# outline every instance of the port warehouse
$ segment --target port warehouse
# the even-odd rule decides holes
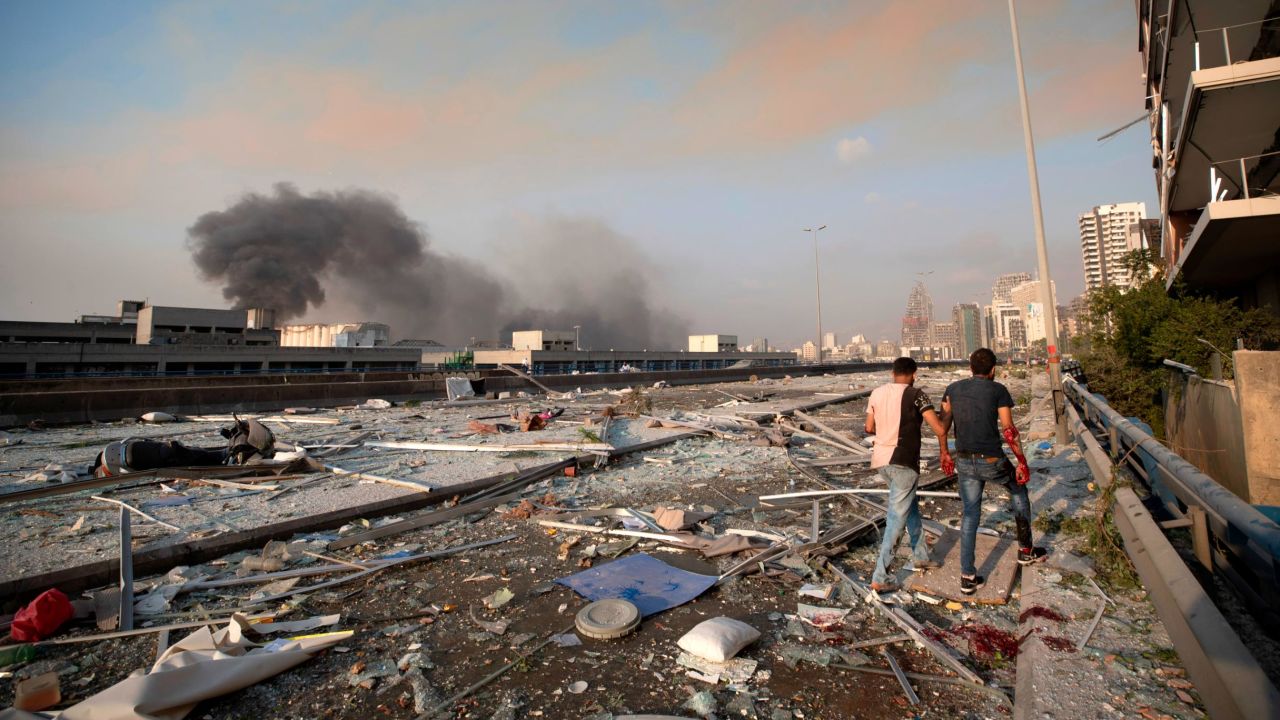
[[[0,343],[0,376],[11,378],[30,378],[87,375],[190,375],[313,372],[406,371],[443,368],[442,358],[414,347],[326,348],[219,346],[140,345],[123,343],[29,342]],[[795,364],[795,356],[789,353],[694,353],[679,351],[500,351],[475,351],[473,369],[496,369],[499,364],[520,365],[538,375],[640,371],[645,372],[711,370],[736,366],[779,367]]]

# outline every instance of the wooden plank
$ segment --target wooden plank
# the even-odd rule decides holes
[[[1002,605],[1007,603],[1018,576],[1018,566],[1016,562],[1016,543],[1010,538],[1001,539],[978,533],[975,539],[975,564],[978,574],[985,576],[985,584],[972,595],[966,595],[960,592],[960,532],[948,528],[931,551],[934,559],[942,563],[942,568],[913,573],[904,585],[906,589],[956,601],[980,604]]]

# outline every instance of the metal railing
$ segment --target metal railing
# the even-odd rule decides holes
[[[1272,17],[1250,22],[1213,28],[1195,30],[1194,59],[1194,69],[1198,71],[1205,68],[1225,66],[1238,62],[1249,61],[1252,50],[1257,47],[1260,34],[1271,29],[1264,26],[1280,23],[1280,18]],[[1236,38],[1234,54],[1232,46],[1232,36]],[[1267,55],[1260,59],[1273,56]]]
[[[1280,173],[1275,174],[1266,185],[1249,188],[1248,165],[1251,161],[1260,161],[1264,158],[1280,156],[1280,151],[1273,151],[1234,159],[1210,162],[1209,174],[1210,202],[1218,202],[1230,199],[1250,199],[1254,197],[1275,196],[1280,194]],[[1235,197],[1230,196],[1230,188],[1224,186],[1225,182],[1235,187]],[[1232,172],[1239,172],[1234,176]]]
[[[1090,429],[1099,432],[1113,461],[1126,466],[1146,482],[1169,515],[1181,520],[1202,513],[1213,540],[1211,548],[1206,548],[1211,566],[1233,582],[1253,607],[1275,613],[1280,606],[1280,526],[1159,442],[1136,424],[1115,411],[1105,401],[1071,378],[1063,380],[1066,394]]]

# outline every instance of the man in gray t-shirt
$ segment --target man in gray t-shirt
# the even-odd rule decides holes
[[[961,592],[972,595],[985,579],[976,572],[974,550],[984,488],[987,482],[1003,484],[1010,494],[1010,510],[1014,516],[1019,547],[1018,563],[1028,564],[1046,557],[1048,551],[1033,545],[1030,525],[1031,511],[1026,485],[1030,476],[1012,416],[1013,401],[1006,387],[993,379],[997,360],[991,349],[981,348],[970,355],[971,377],[951,384],[944,393],[942,404],[942,422],[947,429],[955,425],[956,437],[955,467],[963,508],[961,531]],[[1008,444],[1020,462],[1016,470],[1004,453],[1003,443]]]

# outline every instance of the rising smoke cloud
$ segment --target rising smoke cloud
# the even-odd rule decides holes
[[[566,217],[521,221],[515,234],[501,249],[503,267],[519,273],[519,283],[503,279],[476,262],[433,250],[426,230],[408,218],[390,197],[361,189],[303,194],[290,184],[280,183],[270,195],[246,194],[225,210],[205,213],[188,230],[188,247],[203,279],[222,284],[224,297],[236,307],[274,307],[279,322],[314,315],[320,307],[363,315],[329,318],[335,320],[370,319],[388,323],[397,337],[431,338],[447,344],[478,338],[509,338],[511,329],[566,329],[581,324],[584,347],[628,349],[680,347],[687,323],[649,302],[656,270],[631,241],[597,220]]]

